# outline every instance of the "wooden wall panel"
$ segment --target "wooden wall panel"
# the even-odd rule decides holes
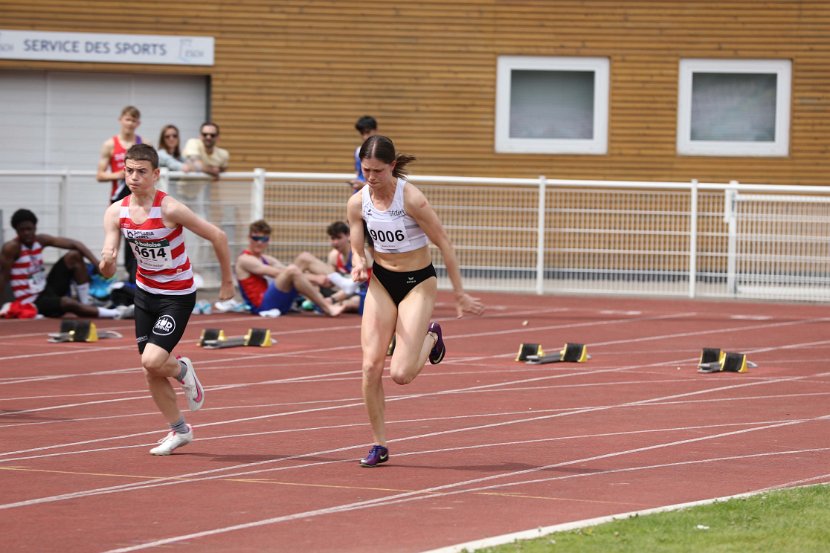
[[[559,1],[481,0],[394,2],[335,0],[257,0],[181,2],[150,0],[122,9],[101,0],[0,0],[0,29],[188,35],[208,35],[216,37],[216,65],[211,68],[42,62],[0,61],[0,68],[203,74],[211,75],[213,118],[223,126],[223,145],[232,151],[232,170],[266,167],[270,170],[348,172],[358,137],[352,126],[357,117],[366,113],[377,116],[382,132],[392,137],[401,150],[418,155],[414,174],[431,174],[635,180],[687,180],[809,184],[827,184],[830,119],[830,3],[819,1],[653,1],[563,0]],[[752,158],[677,156],[675,144],[678,60],[685,57],[793,59],[793,90],[790,155],[784,158]],[[496,154],[494,148],[496,56],[504,55],[607,56],[611,61],[611,100],[608,155]]]

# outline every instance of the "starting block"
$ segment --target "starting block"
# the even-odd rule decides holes
[[[220,349],[245,346],[250,347],[271,347],[276,340],[272,338],[271,334],[269,329],[255,328],[250,328],[244,336],[226,338],[222,329],[204,329],[199,340],[198,345],[207,349]]]
[[[529,364],[545,364],[563,362],[572,362],[581,363],[591,358],[587,353],[587,346],[583,344],[573,343],[566,343],[560,352],[546,355],[540,344],[528,343],[521,343],[517,354],[516,361],[523,361]]]
[[[388,356],[392,356],[394,352],[396,345],[396,335],[393,335],[392,339],[387,349],[386,355]]]
[[[746,354],[731,352],[725,352],[717,348],[703,348],[698,366],[698,372],[704,373],[723,372],[731,372],[742,373],[747,372],[748,368],[753,368],[758,366],[756,364],[748,360]]]
[[[544,356],[544,352],[540,344],[532,343],[521,343],[515,360],[518,361],[527,361],[531,357],[540,357]]]
[[[197,345],[204,347],[205,342],[209,342],[222,341],[226,338],[222,329],[207,328],[202,330],[200,337],[197,343]]]
[[[74,342],[95,342],[100,339],[111,338],[119,338],[124,337],[119,332],[108,330],[98,330],[96,326],[93,322],[86,320],[64,319],[61,322],[59,332],[48,334],[48,341],[53,343]]]

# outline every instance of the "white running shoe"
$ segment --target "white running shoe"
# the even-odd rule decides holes
[[[177,448],[187,445],[193,441],[193,432],[192,427],[188,424],[188,432],[183,434],[170,431],[166,437],[159,441],[160,445],[150,450],[150,454],[158,456],[166,456],[171,454]]]
[[[187,367],[187,371],[184,377],[182,384],[188,402],[189,410],[196,411],[201,408],[205,400],[205,396],[204,391],[196,375],[194,367],[191,360],[187,357],[179,357],[178,360],[184,363]]]
[[[213,305],[217,312],[221,313],[234,312],[239,312],[244,304],[238,301],[233,298],[223,301],[216,301]]]
[[[134,305],[120,305],[115,308],[117,312],[116,319],[135,319],[135,309]]]

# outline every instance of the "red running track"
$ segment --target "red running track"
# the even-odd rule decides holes
[[[829,481],[830,343],[826,306],[481,294],[489,309],[483,318],[454,319],[450,296],[442,293],[436,313],[444,328],[449,355],[441,365],[429,367],[408,387],[385,381],[391,462],[376,469],[361,469],[356,461],[367,452],[371,439],[360,395],[359,318],[292,315],[270,320],[244,315],[193,316],[179,352],[192,357],[208,394],[204,409],[188,415],[197,439],[168,458],[151,457],[147,451],[167,432],[145,389],[128,321],[99,321],[99,328],[123,331],[126,337],[87,344],[50,344],[45,335],[59,326],[55,320],[0,321],[0,527],[6,551],[139,551],[175,545],[177,551],[424,551],[522,530],[779,487]],[[200,349],[195,342],[203,327],[222,327],[228,335],[242,334],[248,326],[268,326],[279,343],[270,348]],[[537,342],[553,352],[567,342],[585,342],[592,357],[586,364],[527,365],[513,361],[520,342]],[[743,352],[758,365],[747,373],[698,374],[695,363],[703,346]]]

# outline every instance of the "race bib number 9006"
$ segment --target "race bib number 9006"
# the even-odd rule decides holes
[[[386,249],[398,249],[409,244],[409,239],[402,221],[386,222],[381,223],[375,222],[369,230],[369,233],[374,243]]]
[[[172,258],[170,245],[167,240],[154,241],[152,242],[137,240],[131,240],[131,247],[139,264],[144,268],[151,270],[159,270],[172,268]]]

